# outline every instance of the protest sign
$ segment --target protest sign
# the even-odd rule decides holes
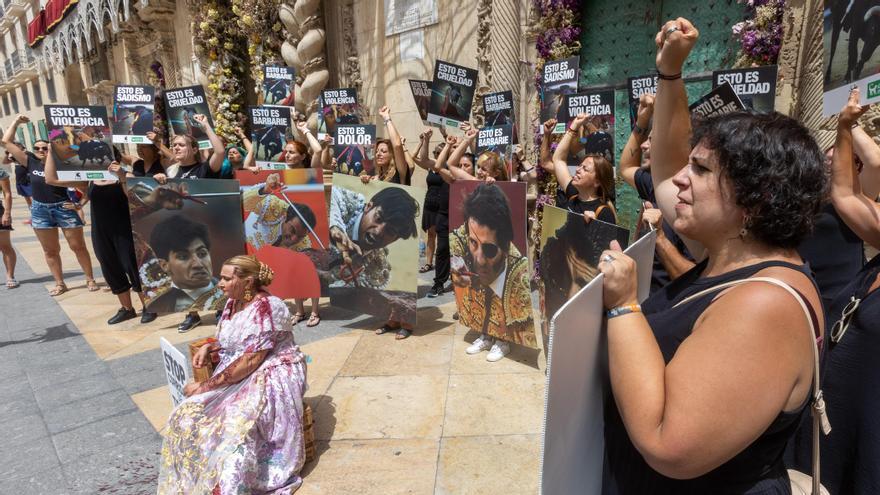
[[[745,107],[729,83],[725,82],[714,89],[689,106],[689,109],[693,118],[703,119],[718,115],[721,115],[744,109]]]
[[[540,87],[541,95],[541,102],[540,119],[541,123],[545,122],[550,119],[557,119],[557,124],[552,133],[562,133],[565,129],[565,123],[568,115],[565,110],[566,96],[577,92],[578,87],[579,67],[579,56],[564,59],[546,62],[541,73],[542,78]],[[541,132],[543,132],[543,126],[540,126]]]
[[[250,107],[251,137],[254,155],[257,166],[266,169],[284,169],[285,165],[282,159],[282,155],[286,141],[286,135],[291,125],[290,108],[284,107]]]
[[[318,116],[318,126],[317,131],[318,139],[323,139],[325,135],[335,136],[337,125],[354,125],[362,123],[361,109],[357,97],[357,91],[353,88],[322,90],[320,104],[321,110]]]
[[[295,69],[291,67],[270,65],[263,66],[263,106],[282,106],[291,107],[294,105],[295,81]]]
[[[151,143],[146,134],[153,130],[155,89],[151,86],[140,86],[118,85],[114,89],[112,131],[114,143],[130,143],[134,144]]]
[[[166,111],[174,135],[188,135],[197,141],[200,149],[211,148],[206,132],[194,118],[196,115],[203,114],[208,118],[208,123],[213,127],[213,122],[203,86],[198,85],[168,90],[164,92]]]
[[[713,88],[717,87],[726,82],[730,84],[745,107],[761,112],[774,112],[777,75],[777,65],[749,68],[714,71],[712,76],[713,80]]]
[[[59,180],[66,181],[116,180],[116,176],[106,170],[116,158],[111,144],[112,136],[106,107],[99,106],[45,105],[44,109],[51,151]]]
[[[192,380],[192,374],[189,360],[164,337],[160,337],[160,345],[166,377],[173,406],[176,407],[187,397],[184,393],[184,388],[187,383]]]
[[[335,128],[336,132],[334,136],[334,149],[336,161],[336,168],[335,172],[347,175],[374,175],[374,154],[376,134],[375,125],[337,125]]]
[[[428,114],[428,122],[451,127],[456,127],[461,123],[469,120],[470,116],[478,73],[477,70],[438,60],[435,64],[432,86],[432,94]]]

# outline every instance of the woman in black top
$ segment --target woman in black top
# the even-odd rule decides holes
[[[158,174],[165,174],[165,169],[166,159],[162,154],[158,145],[157,146],[158,137],[156,133],[151,131],[146,134],[153,143],[146,143],[138,144],[136,148],[137,152],[135,156],[124,154],[122,156],[122,162],[132,167],[132,175],[135,177],[153,177]]]
[[[122,186],[126,176],[118,162],[113,162],[108,170],[118,176],[119,180],[104,180],[88,182],[77,182],[59,181],[54,162],[51,158],[47,161],[45,170],[47,183],[58,186],[79,188],[87,190],[91,206],[92,231],[91,236],[93,248],[100,265],[105,279],[113,294],[117,296],[122,307],[107,322],[111,325],[135,318],[137,314],[133,307],[130,291],[137,293],[143,308],[141,323],[147,323],[156,319],[157,313],[147,312],[141,286],[136,258],[127,196]]]
[[[552,160],[553,170],[558,184],[556,205],[561,208],[609,223],[616,224],[616,212],[613,205],[614,191],[614,177],[613,166],[602,155],[586,156],[579,166],[573,178],[569,171],[567,161],[573,136],[577,136],[581,127],[588,119],[587,114],[580,114],[571,121],[553,154]]]
[[[175,163],[166,168],[166,173],[160,173],[153,176],[160,184],[164,184],[168,178],[187,179],[219,179],[225,155],[225,151],[222,140],[215,133],[205,115],[197,114],[193,118],[204,130],[212,146],[212,153],[207,161],[201,161],[198,142],[191,135],[176,135],[171,142],[171,151]],[[201,320],[197,311],[189,310],[183,322],[178,325],[178,331],[183,333],[200,324]]]
[[[93,275],[91,259],[84,240],[82,219],[76,213],[83,205],[70,202],[65,188],[48,185],[45,180],[44,164],[49,154],[49,142],[42,140],[36,141],[33,155],[13,143],[13,138],[19,125],[30,121],[25,115],[19,115],[3,136],[2,144],[18,163],[27,165],[33,196],[31,213],[32,226],[43,250],[46,261],[56,285],[49,293],[53,296],[61,295],[69,289],[64,282],[57,229],[61,229],[69,247],[74,253],[85,275],[88,291],[95,291],[99,289]]]
[[[880,422],[877,415],[880,410],[880,367],[877,363],[880,339],[880,255],[876,257],[851,278],[829,305],[828,320],[830,337],[824,358],[823,391],[832,429],[828,435],[820,438],[821,464],[821,482],[832,494],[880,494]],[[859,93],[858,89],[851,92],[848,104],[839,115],[836,144],[832,164],[832,181],[831,198],[835,210],[857,236],[875,248],[880,248],[880,205],[876,200],[876,192],[880,182],[877,177],[861,177],[853,159],[853,145],[859,140],[852,128],[867,107],[859,106]],[[797,467],[802,470],[809,468],[811,460],[812,433],[808,423],[803,422],[796,448]]]
[[[785,289],[766,282],[753,282],[709,294],[675,307],[687,296],[722,283],[759,276],[774,278],[792,288],[806,304],[821,338],[824,317],[820,296],[795,248],[810,231],[828,185],[821,154],[809,132],[798,122],[780,114],[731,113],[701,121],[692,132],[681,69],[699,34],[689,21],[680,18],[665,24],[657,36],[659,77],[651,149],[651,169],[659,205],[678,233],[704,246],[708,258],[638,306],[635,262],[617,249],[605,251],[599,264],[604,276],[604,305],[609,309],[607,331],[609,376],[614,399],[607,401],[605,415],[606,464],[603,493],[679,493],[748,494],[790,493],[790,483],[782,459],[782,453],[809,401],[814,369],[813,346],[810,323],[799,300]]]
[[[19,284],[15,278],[15,268],[17,257],[11,242],[11,238],[10,234],[13,229],[12,225],[11,210],[12,195],[9,175],[4,168],[0,168],[0,195],[2,195],[2,201],[0,201],[0,251],[6,271],[6,285],[7,289],[13,289],[19,287]]]

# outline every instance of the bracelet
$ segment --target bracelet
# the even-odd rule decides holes
[[[574,134],[578,134],[578,130],[570,128],[572,127],[567,127],[566,130],[566,132],[570,132]]]
[[[666,80],[669,81],[679,79],[682,77],[682,73],[680,72],[676,74],[670,75],[663,74],[658,68],[657,71],[657,77],[662,80]]]
[[[391,122],[392,119],[390,118],[386,119],[383,119],[385,125],[386,125],[390,122]]]
[[[523,169],[524,174],[525,173],[528,173],[535,169],[535,166],[532,166],[526,169]]]
[[[629,305],[619,306],[611,309],[606,312],[607,319],[609,319],[631,313],[638,313],[642,312],[640,304],[633,304]]]
[[[649,133],[649,129],[640,127],[636,122],[635,124],[634,122],[632,131],[637,134],[640,135],[645,135]]]

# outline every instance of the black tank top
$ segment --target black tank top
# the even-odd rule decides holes
[[[813,234],[802,242],[798,249],[801,256],[811,267],[826,309],[842,288],[849,284],[865,263],[863,241],[845,223],[831,204],[826,204],[817,218]]]
[[[614,400],[610,397],[605,400],[605,426],[606,460],[603,484],[603,494],[790,494],[790,484],[781,458],[786,444],[795,431],[809,400],[809,396],[796,411],[780,413],[763,434],[744,450],[719,467],[697,478],[689,480],[678,480],[665,477],[652,469],[633,445],[627,433]],[[657,340],[666,364],[671,360],[680,344],[690,335],[697,320],[719,293],[711,293],[675,308],[673,306],[690,295],[725,282],[747,278],[768,267],[781,266],[809,275],[807,267],[779,261],[768,261],[740,268],[715,277],[700,277],[709,262],[705,260],[694,268],[653,294],[641,306]]]

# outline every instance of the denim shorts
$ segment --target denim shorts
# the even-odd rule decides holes
[[[83,227],[84,224],[78,215],[76,210],[69,210],[62,207],[65,202],[51,203],[43,203],[33,200],[31,211],[31,224],[34,229],[63,228],[62,229]]]

